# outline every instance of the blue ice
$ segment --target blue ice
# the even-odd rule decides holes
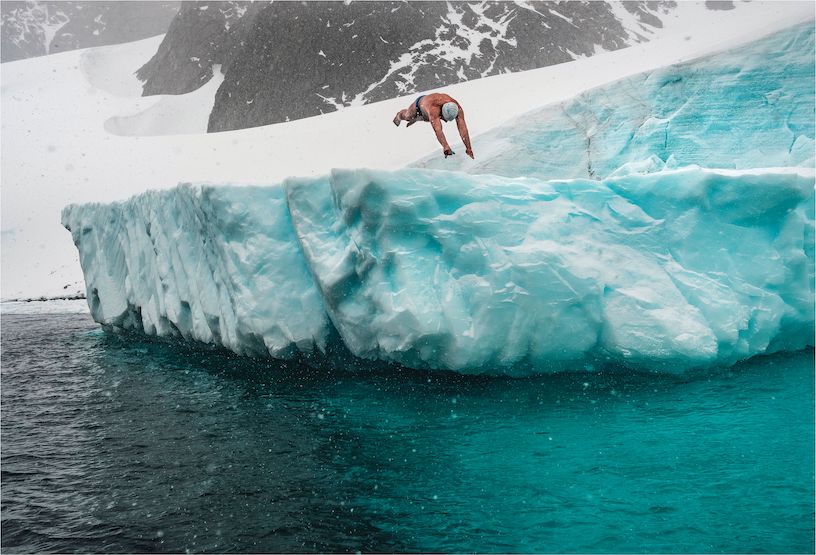
[[[416,163],[416,167],[456,169],[469,172],[548,179],[581,178],[603,179],[614,173],[644,172],[689,165],[726,169],[743,169],[773,167],[814,167],[814,32],[813,21],[784,31],[738,49],[635,76],[585,92],[568,101],[547,106],[524,115],[479,137],[476,164],[463,157],[444,159],[435,154]]]

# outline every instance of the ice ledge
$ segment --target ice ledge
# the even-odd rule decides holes
[[[79,249],[93,318],[108,326],[223,345],[237,353],[278,357],[324,349],[334,327],[350,352],[359,357],[471,373],[518,374],[546,372],[607,361],[670,371],[735,362],[757,354],[812,346],[814,330],[814,171],[800,167],[718,171],[693,167],[603,180],[542,180],[411,169],[399,171],[337,170],[323,179],[288,179],[282,186],[248,187],[205,185],[145,194],[119,204],[69,206],[62,215]]]

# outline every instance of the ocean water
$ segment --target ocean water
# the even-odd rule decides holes
[[[613,369],[522,379],[479,378],[371,365],[250,361],[221,352],[105,334],[85,315],[2,316],[2,548],[4,552],[301,552],[306,551],[657,552],[814,552],[814,351],[758,358],[738,366],[684,376],[636,373]]]

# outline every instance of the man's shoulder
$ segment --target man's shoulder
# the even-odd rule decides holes
[[[441,105],[448,102],[455,101],[452,97],[444,93],[431,93],[425,96],[429,103],[436,105]]]

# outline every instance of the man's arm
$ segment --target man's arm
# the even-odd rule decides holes
[[[438,140],[441,145],[442,145],[445,156],[446,157],[453,154],[453,152],[448,144],[444,134],[442,130],[442,125],[439,116],[435,115],[431,115],[430,122]]]
[[[474,160],[474,157],[470,141],[468,130],[465,119],[463,109],[459,105],[459,112],[457,118],[456,117],[458,131],[466,147],[466,154]]]

